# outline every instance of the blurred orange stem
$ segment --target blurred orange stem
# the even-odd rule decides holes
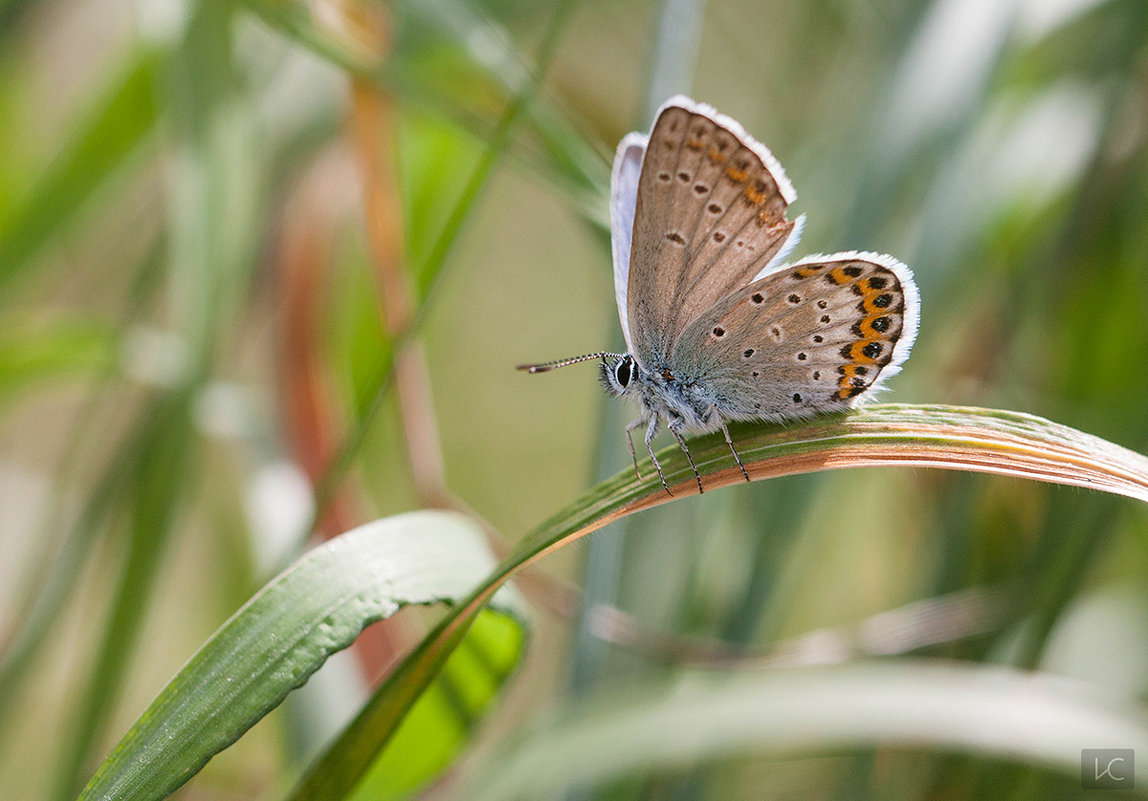
[[[382,309],[383,325],[393,343],[410,327],[414,312],[414,297],[404,266],[402,213],[396,171],[398,156],[394,100],[376,84],[360,77],[351,80],[351,131],[362,179],[364,221]],[[395,381],[398,407],[416,494],[421,505],[429,507],[451,507],[445,483],[445,475],[427,368],[420,342],[405,343],[395,355]],[[355,12],[356,31],[372,39],[373,50],[382,62],[388,49],[389,33],[382,5],[353,3],[349,9]]]
[[[280,334],[286,427],[294,458],[313,484],[328,468],[336,451],[336,422],[329,390],[329,378],[323,369],[323,357],[318,348],[323,324],[324,290],[330,258],[330,246],[337,218],[347,209],[346,200],[339,195],[340,158],[334,152],[318,159],[284,211],[278,261],[280,277],[282,312]],[[316,524],[316,530],[325,538],[352,528],[362,520],[353,511],[347,492],[339,491]]]

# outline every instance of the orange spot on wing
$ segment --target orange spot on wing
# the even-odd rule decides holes
[[[883,291],[867,290],[862,300],[862,307],[866,314],[877,316],[887,312],[890,308],[892,304],[891,300],[882,305],[878,305],[878,299],[884,296],[890,295],[890,293]]]
[[[847,283],[852,280],[844,271],[843,267],[835,267],[830,271],[829,276],[836,284],[842,285]]]
[[[722,163],[726,161],[728,157],[716,149],[712,145],[709,149],[708,154],[710,160],[715,163]]]
[[[840,400],[846,400],[855,396],[865,389],[864,385],[859,386],[854,383],[854,379],[858,377],[856,364],[846,364],[839,370],[841,376],[838,382],[838,390],[835,394],[834,397]]]
[[[873,365],[880,369],[890,362],[891,351],[897,338],[897,332],[873,328],[877,320],[890,315],[897,316],[897,312],[893,307],[899,295],[898,285],[884,282],[877,288],[872,287],[864,274],[852,275],[846,272],[847,265],[833,267],[828,274],[833,283],[840,285],[852,284],[852,291],[861,296],[859,307],[864,315],[854,328],[860,338],[842,351],[842,356],[847,362],[839,368],[838,390],[833,397],[838,400],[847,400],[863,393],[870,383],[863,377],[869,374],[869,365]]]
[[[696,151],[701,149],[703,145],[702,139],[694,137],[690,137],[686,142],[686,146],[690,149]]]
[[[747,185],[743,193],[748,200],[755,205],[760,206],[764,204],[766,197],[764,194],[756,190],[753,186]]]
[[[849,358],[858,364],[868,365],[877,363],[877,358],[867,356],[863,351],[865,347],[876,340],[872,339],[856,341],[850,347]],[[845,365],[851,367],[854,365]]]
[[[900,314],[886,307],[870,314],[862,319],[858,326],[861,337],[868,339],[884,339],[896,342],[900,335]],[[880,327],[877,326],[878,321],[883,321]]]
[[[734,183],[741,183],[745,181],[747,177],[747,173],[742,170],[738,170],[732,167],[726,168],[726,174]]]

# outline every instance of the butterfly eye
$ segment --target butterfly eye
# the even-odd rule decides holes
[[[619,385],[624,388],[627,386],[631,378],[631,366],[630,359],[627,357],[619,361],[615,368],[615,375]]]

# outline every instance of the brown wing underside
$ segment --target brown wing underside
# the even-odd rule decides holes
[[[801,263],[770,274],[726,297],[686,329],[675,346],[670,367],[683,382],[698,381],[720,396],[720,408],[727,417],[786,418],[849,406],[905,358],[898,346],[906,329],[906,291],[896,273],[884,265],[862,259],[848,258],[841,260]]]
[[[721,298],[751,280],[777,254],[795,225],[786,219],[787,203],[777,181],[761,158],[739,136],[707,115],[672,105],[660,114],[650,135],[639,180],[628,284],[628,321],[636,358],[647,367],[665,363],[677,335]]]

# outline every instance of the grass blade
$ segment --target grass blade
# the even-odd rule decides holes
[[[10,403],[24,392],[50,380],[76,376],[86,377],[110,369],[115,363],[115,341],[113,328],[100,320],[73,318],[33,326],[11,321],[7,330],[0,334],[0,406]]]
[[[882,404],[840,415],[824,416],[785,426],[769,424],[737,424],[730,427],[734,442],[752,480],[850,467],[887,466],[928,467],[1000,474],[1100,490],[1148,502],[1148,458],[1094,436],[1032,415],[1009,411],[937,405]],[[520,543],[511,570],[530,562],[555,547],[582,536],[614,520],[698,491],[686,457],[674,446],[658,454],[673,497],[664,491],[648,460],[642,463],[643,481],[635,480],[630,469],[599,485]],[[707,490],[745,482],[720,432],[691,441],[690,448]]]
[[[423,511],[398,516],[360,527],[313,550],[263,588],[214,635],[164,689],[108,757],[83,792],[80,798],[161,799],[185,782],[215,754],[232,743],[320,667],[330,654],[348,646],[364,627],[409,605],[457,600],[471,590],[493,566],[482,530],[456,513]]]
[[[510,745],[500,756],[486,760],[479,774],[456,795],[477,801],[553,797],[563,786],[590,786],[638,771],[755,750],[782,754],[835,752],[845,748],[885,746],[929,747],[1015,759],[1046,766],[1074,778],[1080,776],[1081,748],[1116,742],[1127,748],[1148,749],[1148,715],[1125,699],[1105,698],[1065,679],[1002,668],[921,662],[859,663],[834,667],[735,674],[703,682],[696,675],[570,709],[551,724]],[[1142,766],[1138,778],[1142,782],[1148,775]]]
[[[861,466],[914,466],[989,472],[1096,489],[1148,501],[1148,458],[1083,432],[1024,413],[948,406],[876,405],[844,415],[826,416],[791,425],[741,424],[730,428],[748,473],[755,480],[791,474]],[[648,462],[639,481],[629,468],[590,489],[583,497],[523,538],[481,588],[449,613],[388,678],[332,750],[332,761],[369,762],[390,740],[409,710],[437,675],[491,596],[518,570],[622,517],[697,492],[693,477],[684,455],[674,446],[658,454],[674,496],[667,495]],[[744,481],[720,433],[693,440],[691,450],[706,487],[712,489]],[[305,781],[293,799],[344,798],[361,775],[356,768],[345,773],[332,772],[322,781]]]
[[[93,105],[70,142],[36,182],[11,209],[0,209],[0,286],[15,278],[41,249],[49,246],[108,177],[130,163],[129,156],[150,136],[158,115],[156,104],[156,54],[142,50],[133,56]]]

